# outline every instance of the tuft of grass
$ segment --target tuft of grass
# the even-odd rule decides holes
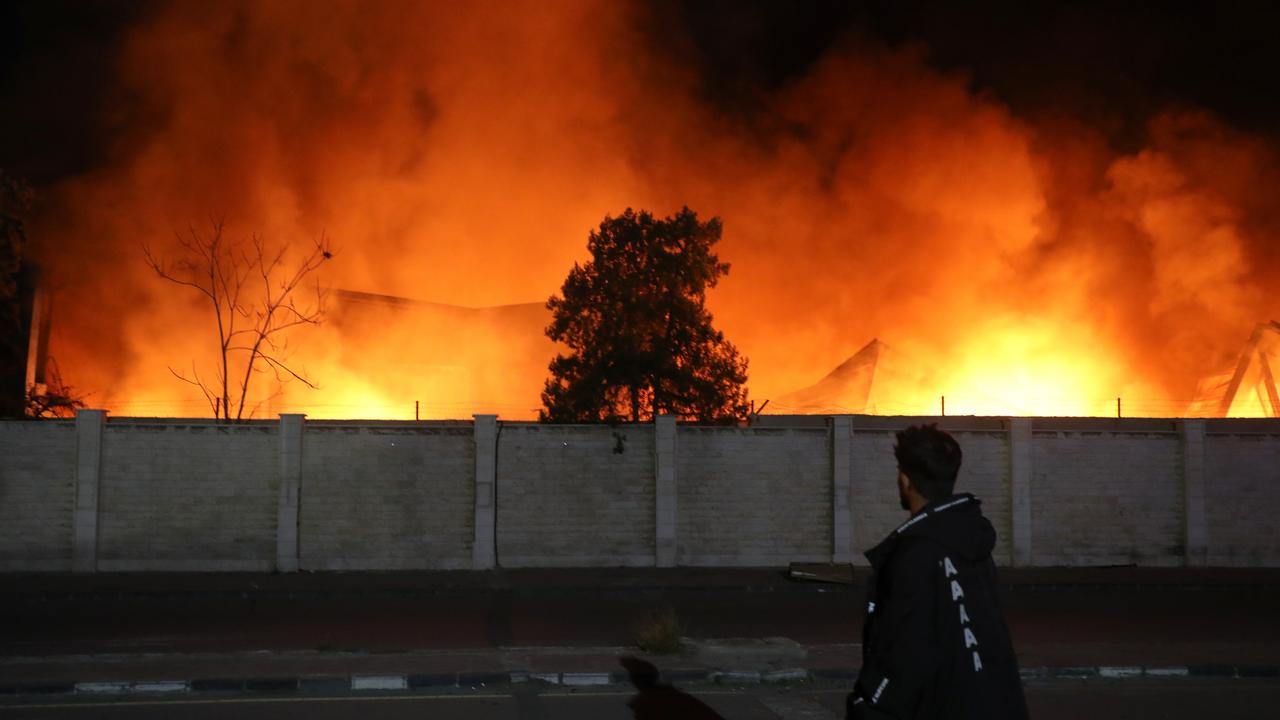
[[[683,628],[673,608],[665,607],[651,612],[634,626],[635,644],[644,652],[652,654],[672,654],[680,651]]]

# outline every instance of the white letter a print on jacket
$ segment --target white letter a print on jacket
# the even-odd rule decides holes
[[[957,603],[959,617],[963,635],[963,641],[966,649],[971,649],[974,669],[975,673],[981,671],[983,667],[978,648],[979,643],[970,626],[970,619],[963,602],[964,596],[963,589],[958,581],[958,572],[950,558],[944,556],[943,563],[944,577],[950,581],[950,588],[952,600]]]

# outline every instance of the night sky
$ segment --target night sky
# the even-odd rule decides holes
[[[967,74],[975,90],[992,94],[1024,117],[1065,116],[1104,130],[1119,150],[1141,143],[1148,117],[1162,109],[1184,105],[1210,110],[1242,130],[1274,136],[1280,126],[1280,84],[1276,80],[1275,52],[1280,46],[1280,5],[1264,2],[1167,3],[885,2],[766,2],[661,0],[649,6],[644,33],[697,71],[706,100],[745,124],[769,125],[765,100],[833,47],[843,44],[922,46],[934,67]],[[139,110],[112,70],[125,29],[151,12],[155,2],[94,0],[21,0],[0,6],[0,92],[6,112],[0,113],[0,168],[40,185],[93,168],[107,157]]]

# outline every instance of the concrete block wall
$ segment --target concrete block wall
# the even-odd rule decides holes
[[[1280,429],[1263,421],[1222,421],[1208,424],[1204,440],[1204,497],[1207,544],[1207,564],[1215,566],[1280,566],[1280,501]]]
[[[498,432],[496,498],[497,563],[504,567],[588,566],[653,566],[655,562],[655,437],[652,425],[601,426],[543,425],[531,423],[502,423]]]
[[[850,557],[854,564],[865,566],[867,562],[863,554],[882,540],[908,517],[901,508],[896,482],[897,468],[893,453],[894,430],[877,427],[867,427],[861,423],[854,425],[850,444],[851,494],[850,506],[853,550]]]
[[[676,435],[677,535],[677,564],[689,566],[781,566],[793,561],[830,561],[832,553],[832,462],[829,448],[830,432],[824,428],[748,428],[680,426]]]
[[[1174,422],[1162,421],[1166,428],[1155,427],[1114,430],[1091,430],[1081,426],[1054,430],[1048,423],[1032,425],[1032,565],[1122,565],[1175,566],[1184,564],[1186,554],[1181,437]]]
[[[102,429],[98,509],[96,568],[102,571],[163,571],[167,570],[258,571],[273,569],[275,559],[278,431],[275,423],[231,425],[133,422],[105,424]]]
[[[306,570],[335,570],[468,569],[472,566],[475,490],[473,429],[467,425],[366,425],[308,422],[302,437],[301,483],[299,506],[299,568]]]
[[[750,428],[681,426],[665,416],[652,425],[560,426],[500,422],[494,415],[456,422],[307,422],[299,415],[235,426],[195,420],[108,419],[103,411],[85,410],[74,421],[0,422],[0,571],[428,569],[557,566],[783,565],[796,561],[865,562],[861,554],[904,521],[895,486],[894,431],[913,423],[936,422],[956,435],[966,454],[957,489],[975,493],[998,533],[996,562],[1017,565],[1203,565],[1280,566],[1280,541],[1272,520],[1280,511],[1280,420],[833,417],[767,418]]]
[[[1010,445],[1007,433],[1000,431],[969,431],[957,430],[954,434],[961,446],[964,458],[956,486],[958,492],[971,492],[982,501],[981,510],[991,522],[997,533],[996,545],[992,556],[999,565],[1011,565],[1013,542],[1010,485]]]
[[[73,549],[73,525],[76,484],[76,428],[72,422],[30,422],[0,421],[0,571],[63,571],[72,569]]]

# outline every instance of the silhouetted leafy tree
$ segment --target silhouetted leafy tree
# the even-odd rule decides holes
[[[37,378],[35,385],[27,385],[27,366],[31,316],[38,274],[26,255],[27,236],[24,215],[30,208],[34,192],[25,183],[0,171],[0,389],[0,417],[55,418],[73,417],[76,410],[85,407],[82,397],[70,386],[63,382],[52,357],[44,359],[44,379]]]
[[[553,359],[542,396],[541,419],[554,422],[642,421],[662,412],[701,422],[722,422],[747,416],[746,361],[715,327],[705,305],[705,292],[730,270],[712,251],[722,232],[719,218],[700,223],[695,212],[686,207],[673,217],[656,219],[648,212],[627,209],[619,218],[607,217],[587,240],[592,259],[584,265],[575,264],[562,286],[561,294],[547,300],[554,319],[546,331],[551,340],[566,344],[571,352]]]
[[[176,236],[183,253],[176,261],[165,261],[154,255],[149,247],[144,248],[146,262],[161,278],[197,291],[208,301],[216,324],[217,340],[212,380],[200,377],[199,362],[193,360],[190,374],[169,368],[174,377],[201,390],[215,418],[230,422],[251,418],[265,399],[250,406],[252,380],[256,374],[271,372],[278,383],[294,379],[314,388],[312,381],[289,365],[287,335],[291,327],[319,324],[325,292],[317,281],[313,300],[307,304],[299,303],[295,293],[303,288],[305,280],[334,256],[323,235],[294,265],[287,264],[288,245],[271,250],[260,236],[251,236],[247,242],[225,238],[221,221],[214,221],[206,234],[191,228],[187,234]]]
[[[25,385],[26,369],[27,338],[23,309],[23,288],[22,277],[26,237],[23,215],[29,209],[32,193],[26,184],[0,171],[0,417],[18,417],[24,414],[27,392]]]

